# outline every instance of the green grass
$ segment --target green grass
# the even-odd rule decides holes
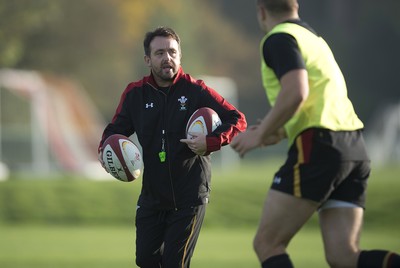
[[[0,267],[9,268],[67,268],[136,267],[134,263],[134,242],[135,236],[134,222],[135,202],[138,196],[141,182],[125,183],[115,181],[97,182],[70,177],[29,180],[19,176],[0,184]],[[231,170],[215,170],[213,178],[211,201],[208,208],[204,225],[192,263],[193,268],[237,268],[260,267],[252,248],[252,241],[261,211],[261,207],[274,172],[277,167],[274,161],[267,160],[268,164],[262,162],[248,163]],[[365,227],[360,244],[365,248],[383,248],[400,252],[400,215],[397,211],[400,204],[398,192],[400,188],[400,167],[374,168],[369,185],[365,218]],[[294,239],[289,248],[290,255],[297,267],[327,267],[324,261],[322,244],[315,215]]]
[[[115,267],[122,268],[135,267],[134,262],[134,236],[135,232],[133,227],[91,226],[74,227],[70,226],[1,226],[0,259],[0,267],[9,268],[106,268]],[[199,239],[195,254],[192,260],[192,267],[199,268],[238,268],[259,267],[256,257],[252,250],[251,242],[254,232],[253,228],[204,228]],[[314,228],[305,228],[295,238],[290,246],[289,251],[296,267],[304,268],[315,267],[322,268],[327,267],[324,261],[321,241],[318,230]],[[387,248],[400,251],[400,232],[397,228],[393,234],[390,230],[369,230],[363,234],[362,245],[367,248]]]

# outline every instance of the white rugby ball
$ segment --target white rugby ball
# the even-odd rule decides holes
[[[194,137],[190,133],[196,134],[197,133],[207,135],[211,133],[222,123],[220,118],[216,112],[212,109],[208,107],[202,107],[194,112],[189,119],[187,123],[186,130],[186,135],[188,139],[192,139]]]
[[[130,182],[136,179],[140,176],[142,171],[143,165],[142,157],[139,149],[129,138],[123,135],[118,134],[114,134],[107,138],[103,144],[102,157],[106,170],[115,178],[121,181]]]

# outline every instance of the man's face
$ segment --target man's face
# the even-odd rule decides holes
[[[145,55],[145,61],[147,65],[151,68],[153,75],[156,81],[159,86],[170,86],[172,82],[180,67],[181,61],[181,54],[180,50],[179,45],[176,40],[170,37],[164,37],[158,36],[153,39],[150,44],[150,56]]]

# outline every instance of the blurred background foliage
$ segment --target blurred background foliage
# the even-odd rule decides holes
[[[159,25],[167,25],[176,29],[182,38],[183,62],[186,72],[196,75],[202,74],[233,77],[239,88],[241,108],[248,116],[250,123],[263,115],[267,108],[259,79],[259,58],[258,43],[262,35],[257,26],[254,3],[250,1],[233,0],[175,0],[171,1],[153,0],[83,0],[79,1],[59,0],[0,0],[0,67],[41,70],[70,76],[82,82],[91,97],[107,119],[111,117],[120,93],[129,82],[137,79],[148,72],[143,63],[142,39],[145,32]],[[377,106],[399,99],[400,95],[396,81],[400,56],[398,49],[400,42],[400,22],[397,12],[400,8],[400,1],[346,0],[300,0],[300,13],[331,45],[347,79],[351,95],[362,119],[368,120]]]
[[[0,0],[0,67],[37,70],[70,76],[82,83],[104,116],[109,119],[112,115],[121,92],[130,81],[136,80],[149,72],[143,63],[142,39],[145,33],[159,25],[167,25],[175,28],[182,38],[183,64],[185,71],[195,76],[203,74],[232,77],[239,87],[240,105],[251,124],[268,110],[259,77],[259,41],[262,35],[257,26],[254,1],[230,0],[175,0],[171,1],[153,0],[83,0],[79,1],[61,0]],[[330,44],[347,79],[350,94],[362,119],[367,122],[378,106],[400,100],[397,80],[400,38],[399,1],[347,0],[300,0],[300,13],[302,18],[310,23]]]
[[[130,81],[135,80],[149,72],[143,63],[143,54],[142,41],[145,33],[158,25],[167,25],[175,28],[182,38],[183,62],[186,72],[197,74],[207,74],[228,76],[232,77],[246,65],[251,68],[253,64],[249,58],[257,58],[257,50],[249,39],[244,37],[243,33],[239,34],[226,18],[222,17],[211,1],[191,1],[177,0],[167,2],[156,0],[145,1],[135,0],[85,0],[73,3],[67,0],[41,0],[37,1],[23,0],[12,1],[0,0],[0,34],[1,40],[0,49],[1,67],[39,70],[67,75],[81,81],[93,100],[107,117],[111,117],[120,93]],[[242,82],[249,83],[255,79],[251,78]]]

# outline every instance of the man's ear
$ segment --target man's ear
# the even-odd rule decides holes
[[[266,9],[263,7],[265,6],[259,5],[256,7],[258,8],[259,16],[260,16],[262,21],[265,21],[266,19]]]
[[[150,57],[146,55],[144,55],[144,61],[148,67],[151,67],[151,64]]]

